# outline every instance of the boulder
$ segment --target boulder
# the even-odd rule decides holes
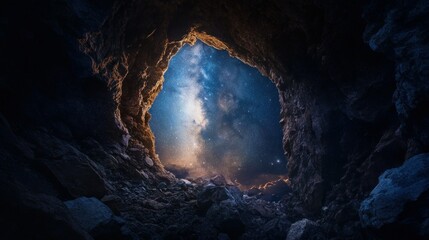
[[[429,233],[426,229],[425,219],[429,219],[429,203],[428,199],[429,191],[429,154],[420,154],[409,159],[400,167],[387,170],[380,176],[378,185],[374,188],[370,194],[361,204],[359,212],[361,222],[364,227],[380,232],[384,237],[387,233],[390,236],[401,234],[405,236],[411,236],[408,234],[418,234],[414,238],[422,237],[424,236],[429,237]]]
[[[12,151],[17,154],[20,155],[24,156],[31,159],[34,158],[34,153],[30,147],[23,141],[16,136],[6,118],[0,113],[0,143],[2,147],[11,148]]]
[[[106,195],[100,200],[105,204],[116,214],[120,213],[119,212],[120,205],[124,204],[123,203],[122,199],[119,196],[115,195]]]
[[[44,239],[85,240],[91,240],[92,238],[74,219],[69,212],[64,204],[57,198],[43,194],[32,194],[23,189],[18,185],[8,185],[9,183],[0,180],[2,193],[2,197],[0,200],[1,215],[0,216],[0,239]]]
[[[206,187],[203,191],[198,194],[197,198],[197,202],[198,208],[204,212],[209,209],[211,205],[215,202],[219,202],[228,199],[228,192],[226,188],[224,187],[218,187],[208,186],[210,187]]]
[[[251,212],[257,215],[267,218],[274,218],[276,213],[277,212],[273,209],[269,207],[270,206],[266,204],[266,201],[258,199],[259,200],[253,201],[248,203],[248,207]]]
[[[261,194],[262,190],[256,187],[254,187],[250,188],[250,189],[246,191],[247,196],[251,197],[253,196],[257,196]]]
[[[223,202],[212,204],[212,205],[207,212],[207,219],[209,219],[210,223],[214,225],[217,230],[221,233],[225,233],[232,239],[236,239],[240,237],[245,231],[245,225],[241,219],[240,214],[234,203],[230,201],[223,201]]]
[[[49,160],[45,161],[45,164],[51,171],[62,185],[66,188],[70,195],[75,197],[82,196],[88,196],[100,197],[104,196],[106,192],[106,188],[105,183],[101,176],[97,173],[96,168],[92,162],[87,158],[80,155],[65,155],[60,158],[55,160]]]
[[[107,190],[105,181],[103,179],[103,168],[94,162],[85,154],[80,151],[75,147],[61,140],[41,132],[39,132],[33,136],[37,139],[39,150],[44,153],[44,157],[41,158],[43,164],[52,174],[56,179],[67,191],[72,197],[79,197],[83,196],[90,197],[96,197],[100,198],[104,196]]]
[[[323,232],[322,228],[315,222],[308,219],[303,219],[301,220],[296,222],[292,224],[288,233],[286,240],[321,240],[326,239]]]
[[[204,212],[214,203],[218,203],[225,200],[229,200],[232,202],[236,203],[240,201],[241,201],[241,193],[239,189],[233,186],[225,187],[219,186],[207,185],[198,195],[197,200],[197,204],[200,210]]]
[[[262,229],[267,238],[272,239],[284,239],[287,235],[287,233],[291,224],[284,215],[283,217],[274,218],[265,223],[262,227]]]
[[[225,177],[222,175],[217,175],[213,177],[210,180],[214,185],[219,186],[223,186],[227,185],[227,183]]]
[[[64,202],[73,217],[80,226],[88,232],[96,239],[129,239],[133,237],[129,235],[128,229],[124,227],[124,220],[114,215],[110,208],[96,198],[81,197],[76,199]],[[128,232],[125,234],[122,232]]]

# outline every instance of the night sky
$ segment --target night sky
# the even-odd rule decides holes
[[[281,127],[279,123],[279,117],[280,109],[277,90],[272,82],[268,78],[264,77],[255,69],[228,55],[227,51],[219,51],[199,41],[194,46],[186,45],[173,57],[165,74],[165,81],[162,90],[156,99],[150,111],[152,117],[150,124],[156,138],[156,150],[166,168],[181,178],[189,177],[194,178],[207,175],[222,174],[230,180],[246,186],[261,184],[277,178],[286,174],[286,160],[283,153]]]

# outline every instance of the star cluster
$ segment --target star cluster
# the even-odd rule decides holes
[[[198,41],[194,46],[186,45],[173,57],[164,76],[165,80],[162,90],[156,99],[151,109],[152,118],[150,125],[156,137],[156,148],[161,160],[167,168],[179,177],[195,177],[214,174],[222,174],[231,180],[246,186],[258,184],[277,178],[286,173],[286,160],[283,154],[282,145],[282,135],[279,119],[280,106],[278,100],[278,93],[273,83],[256,70],[236,59],[230,57],[227,52],[217,50]]]

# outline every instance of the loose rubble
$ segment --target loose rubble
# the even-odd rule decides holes
[[[155,188],[147,186],[143,188],[142,183],[131,183],[121,188],[120,195],[121,199],[118,210],[122,213],[122,217],[128,222],[134,222],[128,227],[142,238],[155,239],[285,239],[291,223],[285,213],[285,205],[281,202],[272,202],[246,195],[237,187],[227,182],[222,176],[218,175],[211,178],[190,180],[186,179],[179,179],[170,183],[162,182]]]

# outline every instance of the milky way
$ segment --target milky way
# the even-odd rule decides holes
[[[217,50],[198,41],[194,46],[185,45],[171,60],[167,71],[164,76],[165,80],[162,90],[156,99],[150,111],[152,115],[150,125],[156,137],[156,148],[161,160],[167,168],[179,177],[196,177],[215,174],[222,174],[232,181],[245,185],[260,184],[286,174],[286,160],[283,154],[282,145],[282,135],[279,119],[280,106],[278,100],[278,93],[273,83],[268,79],[262,76],[258,71],[231,57],[224,51]]]

